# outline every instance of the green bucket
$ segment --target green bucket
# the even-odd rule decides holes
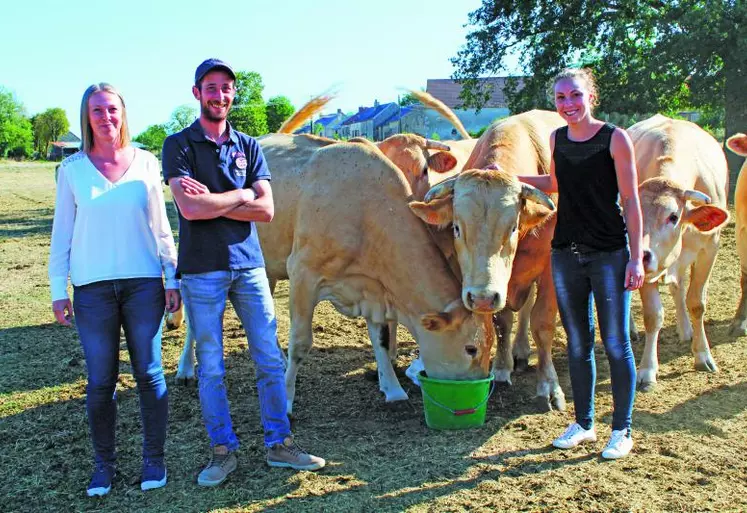
[[[494,377],[492,373],[487,379],[459,381],[429,378],[421,371],[418,375],[422,393],[426,423],[429,428],[442,430],[447,429],[463,429],[480,426],[485,423],[486,411],[486,405],[494,389]]]

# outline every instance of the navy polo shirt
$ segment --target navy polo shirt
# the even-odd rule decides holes
[[[270,173],[260,147],[256,140],[228,126],[229,138],[219,146],[214,141],[207,139],[198,120],[183,130],[166,138],[163,146],[162,159],[163,172],[166,183],[172,178],[189,176],[207,186],[211,193],[220,193],[241,188],[249,188],[257,180],[270,180]],[[179,230],[178,273],[194,274],[222,270],[252,269],[265,266],[254,223],[234,220],[223,217],[206,220],[186,220],[179,211]]]

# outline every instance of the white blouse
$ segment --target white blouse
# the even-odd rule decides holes
[[[177,254],[165,207],[159,164],[155,156],[146,151],[135,149],[135,157],[124,175],[117,182],[110,182],[93,164],[85,153],[79,152],[63,160],[59,169],[49,263],[49,273],[52,301],[67,298],[68,274],[73,285],[78,286],[104,280],[150,277],[165,277],[167,289],[180,288],[176,276]]]

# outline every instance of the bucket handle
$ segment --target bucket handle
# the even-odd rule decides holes
[[[476,406],[472,408],[461,409],[455,410],[448,407],[437,401],[426,392],[425,388],[421,387],[421,391],[423,395],[429,399],[432,403],[441,408],[451,413],[455,416],[460,416],[475,413],[477,409],[481,407],[486,404],[492,395],[494,391],[495,387],[495,382],[494,379],[491,383],[490,390],[486,398]]]

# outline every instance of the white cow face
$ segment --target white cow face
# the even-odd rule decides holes
[[[452,223],[454,243],[462,275],[462,299],[465,307],[476,313],[486,314],[495,313],[505,307],[509,280],[520,236],[546,219],[555,209],[553,202],[543,193],[518,181],[515,177],[498,170],[469,170],[462,173],[454,180],[446,181],[433,188],[426,197],[426,203],[412,202],[410,208],[427,223],[443,226]]]
[[[716,206],[710,205],[710,198],[705,194],[698,191],[684,189],[674,182],[664,178],[652,178],[642,183],[639,188],[639,193],[643,218],[642,248],[643,254],[643,263],[647,282],[655,282],[674,264],[681,254],[683,243],[683,235],[687,229],[695,229],[705,234],[722,226],[728,221],[729,215],[727,211]]]

